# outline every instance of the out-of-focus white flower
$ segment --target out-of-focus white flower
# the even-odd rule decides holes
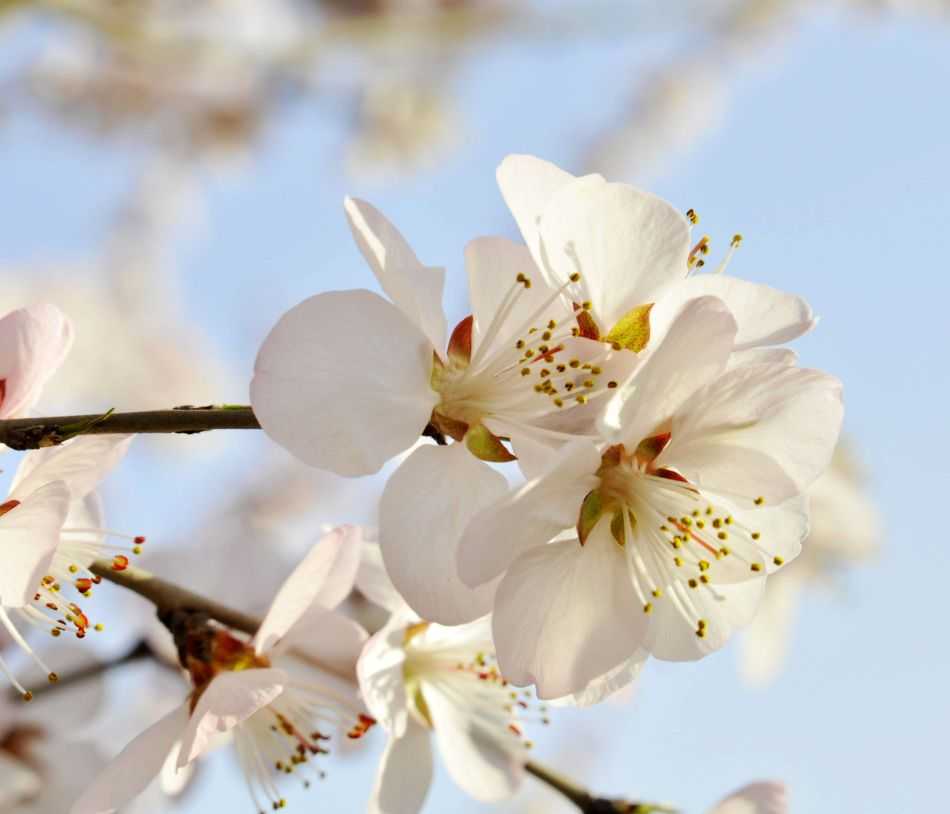
[[[400,597],[387,578],[377,545],[366,544],[357,586],[370,600],[391,611],[390,621],[367,642],[358,664],[359,683],[369,710],[389,736],[369,804],[370,814],[412,814],[421,810],[433,777],[433,737],[446,767],[457,784],[474,798],[491,803],[512,795],[521,782],[527,747],[518,717],[528,708],[529,693],[515,691],[504,679],[493,662],[490,623],[488,618],[452,628],[421,621]]]
[[[121,535],[103,528],[101,506],[94,490],[124,455],[133,436],[81,436],[56,447],[33,451],[22,458],[6,502],[0,505],[0,535],[2,539],[3,567],[0,571],[0,622],[16,643],[32,657],[54,682],[57,678],[14,625],[13,617],[58,637],[66,631],[84,639],[89,629],[102,630],[102,624],[92,624],[80,605],[65,596],[69,589],[86,598],[101,579],[88,569],[97,558],[111,557],[114,569],[123,571],[128,565],[128,553],[138,553],[145,537]],[[33,697],[11,674],[1,658],[0,667],[26,699]]]
[[[721,801],[710,810],[708,814],[787,814],[788,810],[787,793],[785,786],[780,783],[772,781],[765,781],[750,784],[739,789]]]
[[[547,472],[476,516],[468,526],[458,551],[459,575],[469,587],[490,586],[503,574],[494,599],[494,639],[502,671],[515,684],[536,684],[542,699],[586,690],[592,681],[638,657],[641,648],[664,660],[696,660],[721,647],[736,629],[751,621],[767,575],[798,555],[807,525],[801,494],[829,463],[843,418],[839,383],[832,376],[787,364],[765,363],[729,366],[738,324],[721,301],[707,296],[686,303],[664,339],[610,403],[603,424],[607,446],[578,441],[564,448]],[[427,577],[425,561],[416,560],[421,582],[434,592],[445,587]],[[574,525],[579,538],[548,541]]]
[[[875,555],[880,545],[883,521],[875,505],[866,492],[861,477],[844,444],[836,452],[832,465],[809,490],[811,524],[807,541],[802,554],[789,569],[770,581],[759,612],[743,637],[740,652],[740,673],[749,684],[762,686],[775,679],[785,665],[794,622],[802,593],[813,587],[822,587],[832,583],[838,574],[867,561]]]
[[[362,713],[353,680],[356,661],[367,635],[357,624],[333,612],[352,587],[359,563],[361,539],[357,530],[343,527],[324,537],[281,587],[252,642],[246,644],[223,629],[208,630],[196,652],[187,652],[185,665],[195,686],[187,701],[133,740],[80,797],[72,814],[104,814],[115,810],[139,794],[160,771],[171,749],[180,742],[178,768],[182,769],[211,748],[220,735],[230,733],[257,809],[284,807],[284,800],[274,781],[284,773],[321,774],[312,764],[315,758],[327,752],[325,724],[358,720],[348,734],[352,738],[361,737],[374,721]]]
[[[58,308],[52,305],[43,304],[11,311],[0,319],[0,419],[9,419],[26,415],[40,397],[43,389],[50,377],[57,372],[73,344],[73,325]]]

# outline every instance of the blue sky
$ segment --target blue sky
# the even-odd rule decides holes
[[[693,151],[650,181],[651,189],[682,208],[695,207],[719,248],[738,230],[746,237],[731,272],[804,294],[823,319],[815,333],[796,344],[805,363],[839,374],[847,386],[847,430],[871,473],[874,498],[887,523],[887,546],[877,562],[848,576],[844,597],[813,593],[802,609],[790,667],[768,690],[749,691],[737,679],[732,648],[693,665],[654,665],[631,706],[566,713],[539,745],[539,757],[557,765],[561,747],[597,750],[582,779],[600,791],[670,800],[695,813],[735,786],[760,777],[782,778],[791,786],[794,812],[892,812],[940,810],[947,798],[942,768],[950,709],[946,580],[950,559],[940,513],[945,506],[950,439],[947,423],[950,275],[943,266],[950,193],[949,24],[822,18],[808,22],[769,54],[743,60],[731,74],[730,103],[722,127],[702,137]],[[449,80],[466,126],[459,149],[436,167],[389,186],[357,181],[340,173],[339,151],[346,132],[323,108],[294,108],[269,129],[259,150],[238,173],[206,175],[204,225],[180,244],[178,260],[191,318],[200,320],[235,370],[249,373],[256,347],[278,315],[304,297],[329,288],[374,286],[351,244],[339,205],[346,192],[370,198],[400,226],[424,261],[449,266],[448,306],[463,315],[462,247],[474,235],[514,231],[494,184],[494,166],[508,152],[534,152],[577,171],[584,144],[620,111],[629,78],[647,58],[619,40],[524,47],[513,38],[494,41]],[[131,143],[96,145],[35,117],[13,117],[0,131],[0,169],[6,200],[0,226],[0,267],[28,260],[80,257],[97,244],[108,212],[129,183],[142,155]],[[219,497],[232,462],[252,462],[263,441],[244,438],[224,459],[181,463],[183,484],[215,483],[180,504],[194,508]],[[373,764],[369,756],[334,767],[325,791],[335,811],[360,811]],[[123,490],[117,517],[138,529],[147,517],[153,539],[182,527]],[[124,474],[160,498],[173,479],[146,456],[130,463]],[[427,810],[483,811],[441,778]],[[244,793],[225,765],[215,765],[215,792],[242,811]],[[244,392],[221,393],[221,401],[244,401]]]

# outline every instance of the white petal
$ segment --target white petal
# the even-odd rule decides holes
[[[749,686],[762,687],[772,682],[785,666],[793,625],[801,595],[802,581],[794,569],[769,579],[762,601],[754,619],[742,636],[739,652],[739,673]]]
[[[404,674],[405,652],[404,648],[405,626],[400,620],[393,620],[371,637],[364,647],[357,666],[357,671],[361,693],[371,714],[385,731],[398,738],[405,734],[408,718],[408,710]]]
[[[0,398],[0,420],[24,415],[38,399],[45,384],[61,365],[72,344],[73,332],[71,323],[59,309],[50,304],[41,304],[9,312],[0,321],[0,379],[3,383],[3,392]]]
[[[43,575],[48,568],[59,542],[62,525],[66,517],[70,500],[69,491],[62,482],[57,481],[46,485],[23,497],[19,505],[6,512],[0,519],[0,546],[3,552],[3,566],[0,570],[0,603],[5,607],[22,607],[31,601]]]
[[[103,479],[115,468],[125,455],[134,435],[86,435],[77,437],[59,446],[31,451],[24,456],[16,473],[10,493],[12,498],[28,494],[40,486],[55,481],[61,481],[66,484],[74,501],[82,500],[93,492]]]
[[[473,352],[481,346],[482,340],[512,287],[518,286],[517,298],[501,328],[496,334],[487,351],[491,353],[508,346],[513,354],[515,341],[524,337],[515,333],[549,300],[554,292],[541,276],[527,248],[501,237],[481,237],[470,242],[465,248],[465,260],[473,318]],[[530,327],[546,324],[552,318],[558,320],[571,313],[571,304],[566,300],[557,299]],[[522,273],[532,281],[531,287],[526,289],[516,282],[516,277]]]
[[[472,591],[458,577],[457,552],[461,534],[474,515],[502,497],[508,488],[503,476],[470,454],[463,443],[443,447],[424,445],[416,449],[391,476],[380,500],[380,544],[386,568],[394,584],[410,606],[421,618],[445,624],[459,624],[482,616],[490,610],[494,586],[485,586]]]
[[[354,584],[360,560],[362,543],[360,529],[352,526],[341,526],[326,534],[312,549],[281,586],[254,638],[256,652],[260,654],[271,649],[283,637],[288,634],[306,612],[315,605],[327,609],[334,608],[348,596]]]
[[[822,372],[779,365],[752,365],[733,369],[693,396],[688,405],[674,418],[671,442],[657,460],[657,465],[673,467],[696,486],[751,498],[761,496],[769,503],[779,503],[802,492],[828,467],[839,436],[843,413],[840,381]]]
[[[689,588],[679,581],[665,587],[665,596],[653,602],[650,626],[648,648],[654,657],[668,661],[690,661],[700,659],[725,645],[736,631],[750,623],[757,610],[766,582],[764,576],[742,582]],[[699,619],[706,621],[705,636],[701,637],[696,634]]]
[[[278,669],[249,669],[244,671],[219,673],[206,687],[189,719],[181,740],[181,747],[178,764],[180,769],[197,758],[209,747],[216,736],[230,731],[261,709],[273,702],[284,690],[288,680],[287,673]]]
[[[481,585],[498,576],[522,553],[549,541],[562,531],[576,526],[583,499],[598,483],[595,473],[602,462],[597,446],[589,441],[579,440],[565,446],[551,462],[546,472],[482,511],[471,520],[461,540],[458,555],[458,573],[465,584],[472,586]]]
[[[496,652],[502,674],[517,686],[536,684],[539,698],[550,699],[584,691],[591,683],[631,658],[644,641],[649,621],[629,579],[625,555],[612,539],[607,522],[600,522],[583,547],[575,539],[538,546],[521,555],[510,566],[497,591],[493,616],[493,630]]]
[[[513,154],[506,157],[499,166],[496,173],[497,180],[504,199],[515,220],[526,243],[532,252],[536,252],[538,244],[538,222],[542,213],[558,190],[575,180],[574,176],[549,162],[530,155]]]
[[[362,548],[360,565],[357,573],[356,584],[357,589],[370,601],[391,613],[398,613],[409,609],[405,601],[396,589],[385,569],[380,548],[378,543],[365,541],[364,531],[364,543]]]
[[[257,358],[251,389],[251,403],[267,435],[306,463],[351,477],[375,473],[388,459],[412,445],[425,426],[438,399],[429,382],[434,348],[421,330],[384,298],[364,290],[324,293],[304,301],[285,314],[264,341]]]
[[[740,789],[720,802],[710,810],[709,814],[787,814],[788,810],[787,794],[785,786],[781,783],[768,781],[750,784]]]
[[[433,771],[433,757],[429,731],[412,720],[402,737],[390,739],[383,754],[368,809],[371,814],[417,814],[422,808],[432,781]]]
[[[793,366],[798,364],[798,354],[788,348],[752,348],[746,350],[734,351],[729,360],[727,369],[753,364],[773,364]]]
[[[512,795],[517,790],[524,773],[523,763],[525,759],[521,742],[504,729],[496,733],[478,727],[468,710],[459,708],[441,692],[424,682],[422,692],[430,713],[441,757],[454,782],[475,799],[485,802],[496,802]]]
[[[540,233],[547,259],[557,279],[564,282],[577,268],[572,255],[577,257],[584,286],[592,303],[593,316],[604,334],[634,307],[656,302],[667,287],[686,277],[690,238],[689,223],[683,214],[662,199],[624,184],[608,183],[597,176],[587,176],[561,188],[541,215]]]
[[[446,322],[442,306],[445,270],[422,265],[398,229],[373,206],[359,199],[346,198],[344,208],[357,245],[379,281],[382,288],[396,306],[406,315],[413,324],[418,325],[434,347],[441,351],[446,345]]]
[[[37,772],[32,769],[25,763],[0,751],[0,810],[12,812],[17,811],[18,805],[37,796],[44,786],[44,781]]]
[[[665,337],[628,381],[622,384],[607,406],[603,421],[604,433],[613,440],[634,449],[640,441],[652,434],[666,421],[698,390],[708,382],[715,380],[725,367],[733,346],[736,329],[735,320],[721,301],[709,296],[687,302],[678,313]]]
[[[623,690],[633,690],[632,684],[638,680],[641,671],[649,655],[645,650],[638,650],[633,656],[603,675],[591,680],[586,687],[578,692],[558,698],[551,699],[547,702],[552,706],[567,707],[588,707],[602,702],[614,696],[620,701],[624,695]]]
[[[735,317],[739,327],[734,348],[739,351],[767,345],[784,344],[810,331],[817,323],[809,304],[800,297],[760,284],[720,274],[701,273],[692,275],[668,290],[651,314],[651,326],[655,336],[663,336],[664,327],[683,302],[699,296],[714,296],[724,301]]]
[[[357,661],[368,638],[366,631],[354,620],[340,613],[324,609],[316,604],[307,610],[276,648],[273,654],[289,652],[314,666],[349,681],[354,681]]]
[[[71,809],[71,814],[110,814],[126,804],[143,791],[160,772],[170,750],[181,735],[188,718],[187,704],[174,710],[130,742],[85,791]]]

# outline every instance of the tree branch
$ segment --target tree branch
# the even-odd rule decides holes
[[[103,414],[90,414],[53,417],[12,419],[0,421],[0,443],[17,450],[35,449],[54,446],[79,435],[141,433],[183,433],[190,434],[219,429],[260,429],[260,425],[250,406],[230,405],[212,405],[197,407],[188,405],[171,409],[120,413],[110,411]]]
[[[642,803],[596,797],[569,779],[536,762],[529,762],[524,765],[527,772],[572,803],[582,814],[677,814],[675,809],[651,803]]]

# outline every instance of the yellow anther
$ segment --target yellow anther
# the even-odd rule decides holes
[[[705,560],[701,560],[698,562],[698,566],[701,571],[707,571],[710,567],[710,563]]]
[[[722,527],[722,520],[719,518],[715,518],[712,522],[712,524],[714,528],[719,529]]]
[[[677,556],[678,557],[674,557],[674,564],[678,567],[682,567],[683,563],[683,559]]]
[[[521,369],[521,375],[524,376],[528,376],[531,372],[530,368],[526,367],[525,367]]]
[[[780,566],[784,564],[784,560],[783,558],[779,556],[774,556],[773,561],[776,566]]]
[[[691,589],[693,589],[697,588],[699,583],[696,579],[692,578],[688,579],[688,584]]]
[[[559,398],[553,399],[553,403],[559,408],[563,407],[563,401]]]
[[[699,638],[705,638],[706,634],[706,629],[704,628],[699,628],[695,631],[695,635]]]
[[[654,588],[652,592],[652,596],[655,598],[661,598],[663,594],[662,595],[662,590],[658,588]]]
[[[524,340],[519,339],[516,343],[515,345],[516,349],[522,349],[524,348],[525,344]]]
[[[699,215],[691,208],[685,213],[688,220],[694,225],[698,224],[699,220]]]
[[[102,632],[104,630],[104,626],[102,623],[98,623],[94,626],[94,630],[98,632]]]
[[[591,369],[591,373],[595,375],[598,375],[602,373],[602,368],[599,366],[594,365],[589,369]]]
[[[592,302],[588,300],[586,300],[582,302],[581,306],[583,311],[589,311],[592,307]]]
[[[717,538],[720,540],[724,540],[728,539],[728,533],[724,531],[720,531],[719,533],[718,531]]]
[[[732,238],[731,245],[734,249],[740,246],[744,238],[741,234],[737,233]]]
[[[765,501],[764,497],[760,496],[754,499],[754,501],[755,505],[759,506],[764,505]]]
[[[697,624],[698,629],[705,629],[707,626],[707,621],[703,619],[698,619]]]
[[[550,331],[557,327],[557,322],[553,319],[548,322],[547,327]]]
[[[596,382],[592,379],[587,379],[583,381],[583,386],[587,388],[593,388]]]
[[[556,366],[556,370],[561,373],[565,372],[566,368],[567,367],[563,364],[559,364]]]
[[[551,331],[546,331],[542,333],[542,340],[547,341],[551,339],[552,335]]]
[[[760,539],[761,535],[759,532],[752,532],[750,536],[751,536],[751,539],[756,541]]]
[[[618,386],[618,382],[614,380],[611,380],[607,382],[607,386],[609,389],[613,389],[617,387]]]
[[[755,572],[759,572],[763,569],[760,563],[752,563],[750,566],[751,571]]]
[[[73,574],[77,573],[79,569],[76,565],[73,564],[68,567],[69,572]]]
[[[577,359],[571,359],[569,362],[569,367],[577,369],[580,365],[580,361]]]
[[[576,396],[576,401],[580,404],[585,404],[587,401],[587,397],[582,394]]]
[[[579,282],[581,278],[581,274],[579,272],[575,272],[570,275],[569,280],[573,283]]]
[[[646,615],[647,614],[651,613],[653,607],[652,603],[648,602],[643,606],[643,611]]]
[[[51,683],[57,683],[59,680],[59,676],[54,672],[50,672],[48,675],[48,681]]]
[[[700,581],[705,584],[709,583],[710,579],[708,575],[704,573],[700,577]]]
[[[732,516],[727,516],[724,520],[724,521],[726,525],[730,525],[734,522]]]

